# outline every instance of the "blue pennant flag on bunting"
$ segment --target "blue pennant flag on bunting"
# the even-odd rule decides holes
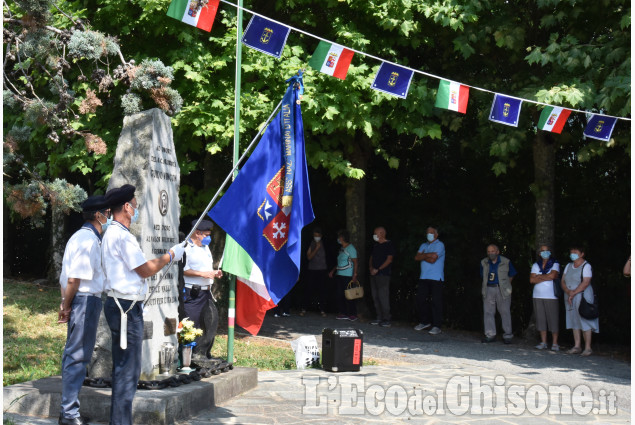
[[[242,41],[247,46],[259,51],[277,58],[281,57],[286,41],[290,31],[290,28],[258,16],[254,15],[248,25],[243,36]]]
[[[378,71],[372,84],[373,89],[397,96],[401,98],[406,98],[413,75],[413,71],[409,69],[401,67],[391,63],[383,62],[382,63]]]
[[[313,221],[314,217],[310,196],[307,164],[305,156],[302,113],[298,99],[302,80],[292,79],[282,102],[281,110],[267,127],[261,140],[227,191],[208,214],[216,223],[244,249],[261,271],[263,280],[272,301],[276,304],[292,289],[298,279],[302,254],[301,231],[303,227]]]
[[[609,141],[613,130],[617,120],[616,118],[600,115],[593,115],[589,120],[587,126],[584,131],[584,136],[604,141]]]
[[[490,113],[489,120],[495,122],[516,127],[517,127],[521,108],[522,100],[517,98],[508,97],[500,94],[495,94]]]

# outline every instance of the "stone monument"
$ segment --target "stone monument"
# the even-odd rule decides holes
[[[180,171],[175,152],[170,118],[157,108],[123,118],[124,124],[117,146],[113,170],[108,189],[119,187],[128,182],[136,187],[135,195],[139,206],[139,220],[130,227],[148,260],[166,253],[174,244],[178,243],[180,211],[179,197]],[[163,379],[159,376],[159,354],[165,342],[173,344],[175,351],[178,346],[176,331],[178,323],[178,267],[174,264],[166,274],[166,268],[146,280],[149,287],[146,298],[161,276],[165,275],[153,296],[144,306],[144,329],[141,380]],[[112,371],[111,334],[102,310],[95,349],[89,368],[89,378],[110,377]],[[175,362],[170,369],[175,372]]]

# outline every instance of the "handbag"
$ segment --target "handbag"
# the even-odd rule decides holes
[[[350,281],[347,286],[347,289],[345,289],[344,293],[347,300],[353,300],[363,298],[364,294],[364,289],[358,281]]]
[[[590,284],[593,290],[593,296],[594,298],[592,303],[590,303],[586,300],[584,296],[584,292],[582,292],[581,299],[578,311],[581,317],[589,320],[593,320],[599,318],[599,311],[598,298],[595,289],[591,282]],[[582,274],[584,266],[588,263],[583,264],[581,274]]]
[[[559,299],[562,299],[564,295],[564,292],[561,286],[561,278],[557,278],[553,280],[553,292],[555,297]]]

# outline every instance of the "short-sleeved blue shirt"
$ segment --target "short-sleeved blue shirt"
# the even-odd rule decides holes
[[[435,263],[429,263],[425,261],[421,261],[421,270],[420,279],[425,279],[443,281],[444,279],[444,271],[445,249],[444,244],[438,239],[432,242],[426,242],[421,245],[417,253],[437,253],[438,257]]]

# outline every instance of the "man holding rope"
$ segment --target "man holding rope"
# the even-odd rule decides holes
[[[145,279],[158,273],[164,266],[173,261],[180,261],[184,252],[184,247],[179,244],[172,247],[166,254],[150,260],[146,259],[136,238],[131,233],[128,227],[138,219],[139,212],[134,186],[127,184],[121,187],[108,191],[105,196],[114,218],[112,224],[103,237],[102,248],[103,267],[106,276],[105,287],[108,297],[105,303],[104,311],[112,336],[112,351],[113,363],[110,423],[118,425],[132,425],[132,404],[141,370],[142,341],[143,337],[143,302],[148,289]]]

